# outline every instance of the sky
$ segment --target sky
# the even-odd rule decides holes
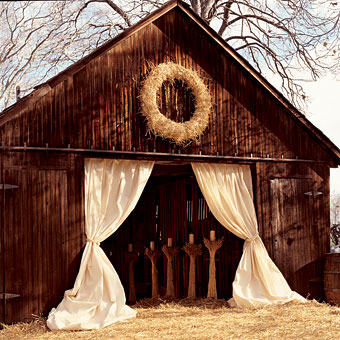
[[[304,86],[305,91],[310,100],[310,104],[308,106],[307,118],[329,138],[336,146],[340,148],[340,81],[336,81],[332,75],[328,75],[319,79],[315,82],[305,83]],[[336,192],[340,194],[340,168],[336,169],[331,169],[330,188],[330,192]]]

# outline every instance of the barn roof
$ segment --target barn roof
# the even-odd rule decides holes
[[[114,38],[103,44],[88,55],[45,82],[37,86],[32,92],[4,110],[0,115],[0,126],[13,118],[24,108],[46,94],[52,88],[77,72],[85,66],[92,60],[122,41],[175,8],[188,17],[195,23],[221,47],[223,51],[236,61],[244,69],[288,110],[291,114],[293,119],[297,119],[319,142],[330,154],[337,164],[340,164],[340,150],[325,134],[314,125],[279,91],[272,85],[246,60],[231,47],[186,4],[179,0],[171,0],[163,6],[146,17]]]

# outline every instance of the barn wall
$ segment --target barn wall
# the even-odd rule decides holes
[[[1,218],[5,237],[0,237],[1,248],[0,258],[5,264],[5,270],[0,277],[5,283],[5,292],[21,294],[20,298],[7,300],[5,323],[31,319],[33,315],[46,315],[50,309],[58,304],[65,290],[72,287],[77,273],[85,240],[84,226],[83,181],[83,158],[72,154],[62,155],[46,153],[44,158],[41,153],[19,152],[2,154],[3,176],[5,183],[16,185],[20,188],[5,191]],[[329,218],[325,211],[329,209],[329,170],[320,164],[312,166],[282,163],[257,163],[252,165],[255,201],[260,234],[270,255],[288,281],[292,288],[303,295],[318,298],[322,297],[323,258],[329,247]],[[181,248],[186,241],[189,232],[194,232],[197,242],[202,243],[202,237],[208,237],[210,229],[216,229],[218,238],[224,237],[224,244],[217,256],[218,293],[220,298],[230,298],[231,286],[242,250],[242,241],[223,228],[208,211],[204,213],[204,202],[192,174],[178,180],[152,178],[141,198],[140,204],[117,232],[101,245],[114,265],[127,292],[128,276],[124,253],[128,243],[132,243],[140,258],[139,263],[135,265],[137,297],[150,297],[151,271],[149,260],[142,254],[150,240],[155,240],[160,248],[169,237],[173,237],[175,244]],[[188,259],[182,250],[175,266],[176,295],[183,297],[187,295],[188,273]],[[197,271],[198,284],[197,291],[198,296],[205,296],[208,276],[208,254],[206,250],[198,260]],[[158,261],[161,287],[166,288],[165,256]],[[315,190],[323,193],[318,196],[306,196],[306,192]],[[4,305],[2,300],[0,306],[3,312]],[[175,165],[169,170],[174,171]]]
[[[0,256],[3,272],[1,286],[1,292],[5,288],[5,293],[20,294],[20,297],[6,300],[5,318],[1,315],[4,322],[8,323],[32,319],[36,315],[45,315],[60,302],[65,290],[72,287],[78,270],[82,251],[81,250],[85,243],[84,236],[83,177],[83,170],[82,161],[71,155],[61,156],[50,154],[23,153],[7,153],[2,155],[2,178],[4,183],[19,186],[13,189],[1,190],[2,198],[2,222],[1,252]],[[3,310],[4,306],[4,300],[0,301]]]
[[[196,154],[201,150],[203,154],[235,155],[244,156],[275,157],[315,159],[328,160],[329,156],[299,122],[295,121],[282,105],[221,49],[212,39],[187,17],[174,8],[170,12],[139,30],[104,53],[88,62],[82,69],[59,83],[57,77],[49,84],[53,87],[47,94],[28,106],[14,119],[0,127],[0,141],[7,145],[43,146],[60,147],[86,148],[126,150],[149,151],[170,152],[179,148],[168,142],[148,136],[145,119],[140,115],[139,89],[144,78],[154,65],[168,61],[173,61],[198,72],[209,87],[214,103],[209,125],[201,139],[201,145],[192,144],[181,148],[182,153]],[[173,120],[188,119],[193,109],[193,104],[188,91],[182,88],[165,84],[160,92],[160,110]]]
[[[329,168],[319,164],[307,165],[296,165],[281,163],[273,164],[257,163],[254,173],[255,189],[255,197],[260,233],[270,256],[279,268],[293,289],[305,296],[310,293],[313,298],[321,298],[323,294],[322,289],[323,265],[324,256],[329,250],[329,228],[330,224],[329,209]],[[311,191],[322,193],[316,196],[306,194]]]
[[[263,157],[277,157],[324,160],[326,163],[252,163],[255,200],[260,232],[268,252],[294,289],[306,295],[313,280],[322,275],[322,258],[329,247],[329,172],[330,156],[315,139],[280,103],[235,62],[185,15],[175,9],[149,24],[91,61],[59,83],[57,78],[49,84],[53,87],[47,94],[23,109],[11,120],[0,126],[0,141],[6,146],[39,146],[80,148],[129,151],[168,152],[181,150],[181,154],[228,155]],[[2,222],[6,237],[0,236],[0,261],[6,261],[6,273],[0,272],[0,278],[11,292],[21,294],[21,298],[8,301],[6,322],[30,319],[32,314],[46,313],[59,302],[65,289],[72,287],[77,272],[84,243],[83,159],[70,153],[68,155],[30,152],[14,153],[2,152],[3,177],[20,187],[2,197]],[[153,66],[166,61],[173,61],[198,72],[210,89],[214,103],[208,127],[201,138],[201,145],[191,144],[181,148],[159,138],[148,135],[145,120],[140,114],[140,107],[138,99],[141,82]],[[188,119],[194,107],[189,91],[178,85],[165,84],[159,92],[160,110],[172,120]],[[103,246],[111,260],[115,264],[125,286],[127,285],[127,270],[121,252],[138,229],[138,218],[134,214],[126,222],[126,228],[121,228]],[[229,297],[236,263],[234,259],[240,256],[241,243],[228,234],[219,234],[225,236],[224,261],[217,262],[217,271],[226,281],[226,285],[219,288],[220,297]],[[177,235],[182,246],[185,237],[176,229],[175,216],[168,221],[160,215],[158,223],[164,224],[164,237]],[[138,246],[142,255],[147,237],[155,237],[152,227],[156,222],[152,211],[143,227],[143,239]],[[169,206],[163,205],[164,212],[171,207],[165,185],[158,188],[159,198],[154,197],[152,192],[146,192],[146,202],[155,202],[162,197]],[[142,292],[143,282],[150,282],[144,268],[135,274]],[[183,260],[184,265],[175,268],[185,288],[187,263]],[[200,238],[204,236],[202,222],[197,221],[194,227]],[[312,197],[303,194],[312,190],[321,191],[323,195]],[[212,218],[205,223],[203,228],[218,227]],[[206,267],[203,262],[197,267],[203,274]],[[177,286],[177,293],[183,296],[185,289]],[[141,261],[147,266],[149,262],[142,257]],[[4,303],[0,300],[1,315]],[[35,247],[34,239],[40,240]],[[187,222],[183,228],[189,230]]]

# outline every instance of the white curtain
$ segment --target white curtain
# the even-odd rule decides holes
[[[139,199],[153,168],[153,162],[147,161],[88,159],[85,162],[85,212],[87,241],[82,258],[78,275],[73,288],[65,292],[63,300],[56,309],[52,309],[48,316],[47,325],[50,329],[78,330],[87,329],[97,329],[111,324],[117,321],[135,317],[136,312],[126,305],[125,293],[117,273],[101,248],[100,243],[114,233],[135,207]]]
[[[232,233],[245,240],[242,256],[233,283],[233,302],[239,307],[256,307],[273,304],[282,304],[293,300],[306,301],[302,296],[292,291],[281,273],[269,256],[259,235],[255,208],[253,203],[251,174],[249,166],[245,165],[191,163],[193,168],[197,181],[211,211],[217,220]]]

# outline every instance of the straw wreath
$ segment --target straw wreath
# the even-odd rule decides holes
[[[194,140],[198,142],[200,136],[206,128],[209,122],[209,116],[211,108],[211,97],[207,87],[196,72],[174,63],[170,62],[160,64],[152,70],[144,82],[141,91],[141,101],[142,113],[147,119],[147,124],[150,131],[159,136],[173,140],[177,144],[181,144]],[[159,110],[157,100],[157,91],[166,80],[172,82],[176,79],[181,80],[187,84],[192,90],[195,100],[195,110],[190,120],[180,123],[174,121],[165,117]]]

